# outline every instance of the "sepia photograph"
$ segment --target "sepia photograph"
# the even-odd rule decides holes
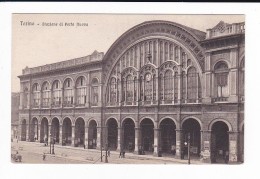
[[[175,164],[210,165],[214,164],[229,165],[239,165],[244,163],[244,124],[245,52],[245,14],[111,14],[100,14],[80,13],[76,14],[30,13],[13,13],[12,17],[11,78],[11,155],[10,161],[15,164]]]

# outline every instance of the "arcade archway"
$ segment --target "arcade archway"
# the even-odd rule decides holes
[[[30,137],[30,141],[34,141],[34,142],[38,140],[38,119],[37,118],[33,118],[31,124],[30,128],[31,127]]]
[[[146,118],[142,120],[140,124],[141,130],[141,150],[145,152],[153,152],[154,150],[153,146],[154,144],[154,125],[152,120],[148,118]]]
[[[51,128],[51,135],[53,138],[55,142],[56,143],[60,143],[59,138],[59,132],[60,134],[59,127],[59,120],[56,118],[55,117],[52,121]]]
[[[225,163],[226,152],[229,152],[229,136],[228,132],[229,130],[228,126],[225,122],[221,121],[217,121],[212,125],[211,144],[211,153],[212,163]]]
[[[162,121],[160,124],[160,137],[161,150],[163,153],[174,154],[176,153],[176,126],[173,120],[168,118],[167,118],[163,120]]]
[[[185,120],[183,124],[182,123],[183,137],[183,142],[186,143],[188,142],[188,135],[190,135],[190,153],[192,157],[198,157],[200,156],[201,146],[201,127],[198,121],[192,118],[188,118],[190,119]],[[187,156],[188,152],[188,146],[184,144],[182,153],[183,151],[184,156]]]
[[[85,123],[83,119],[82,118],[78,118],[75,123],[75,146],[84,146],[85,134]]]
[[[133,152],[135,148],[135,124],[133,120],[129,118],[128,118],[126,119],[125,119],[122,125],[123,127],[123,149],[130,152]]]
[[[116,120],[112,118],[110,118],[107,122],[107,128],[108,132],[107,130],[108,137],[107,135],[108,146],[110,149],[111,150],[116,150],[117,148],[118,130],[118,125]]]
[[[48,137],[49,131],[48,126],[48,122],[47,118],[43,118],[41,121],[41,127],[40,134],[41,132],[40,136],[41,140],[40,138],[40,142],[44,142],[47,143],[48,141]]]
[[[62,133],[62,145],[71,145],[72,141],[72,124],[70,119],[69,118],[65,118],[63,122],[62,129],[63,130]]]
[[[97,144],[97,124],[95,120],[91,120],[89,123],[88,134],[88,148],[91,149],[95,149]]]

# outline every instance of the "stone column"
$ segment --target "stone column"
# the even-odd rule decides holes
[[[160,129],[158,128],[154,128],[154,151],[153,155],[158,157],[159,155],[160,148],[159,141]]]
[[[86,149],[88,149],[88,127],[85,127],[85,143],[84,144]]]
[[[181,159],[181,155],[182,147],[183,143],[182,145],[183,141],[182,136],[182,130],[180,129],[176,129],[176,151],[175,158],[180,159]]]
[[[229,162],[237,162],[238,160],[238,144],[237,146],[238,142],[238,132],[236,131],[233,132],[232,130],[230,133],[229,131]]]
[[[62,138],[63,140],[62,136],[63,132],[62,131],[62,125],[60,125],[59,128],[59,144],[63,145],[62,144]]]
[[[201,136],[202,134],[201,141],[201,154],[203,162],[207,163],[211,163],[212,158],[211,153],[212,152],[211,149],[211,131],[209,130],[204,130],[206,131],[201,131]]]
[[[135,128],[135,146],[134,153],[137,154],[138,154],[138,152],[140,144],[140,128]]]
[[[71,139],[71,146],[75,146],[75,126],[71,126],[72,130]]]
[[[123,146],[122,145],[123,141],[121,140],[122,136],[122,128],[120,127],[118,127],[118,138],[117,139],[118,143],[117,147],[117,151],[121,151],[122,148],[123,150]]]

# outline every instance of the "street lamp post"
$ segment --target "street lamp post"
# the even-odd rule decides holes
[[[188,135],[188,164],[190,164],[190,132]]]
[[[106,143],[105,149],[106,153],[105,158],[105,163],[108,163],[108,144]]]
[[[53,137],[52,144],[52,154],[55,154],[54,150],[54,146],[55,140]]]

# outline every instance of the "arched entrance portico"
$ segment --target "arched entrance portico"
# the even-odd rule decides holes
[[[128,118],[124,120],[122,125],[123,127],[123,149],[126,151],[133,152],[135,148],[135,124],[133,120],[129,118]]]
[[[33,141],[34,142],[38,140],[38,119],[37,118],[33,118],[31,124],[30,128],[31,127],[30,131],[31,129],[30,136],[30,141]]]
[[[152,120],[148,118],[146,118],[142,120],[140,124],[141,130],[141,150],[145,152],[153,152],[154,150],[153,146],[154,144],[154,124]]]
[[[89,123],[88,134],[88,148],[91,149],[96,149],[97,143],[97,124],[95,120],[91,120]]]
[[[84,146],[85,134],[85,122],[82,118],[78,118],[75,123],[75,144],[76,148],[78,146]]]
[[[22,120],[21,129],[21,141],[26,141],[26,129],[27,131],[26,120],[24,119]]]
[[[117,122],[114,118],[110,118],[107,122],[107,134],[108,134],[107,138],[108,146],[110,149],[111,150],[115,150],[117,149],[118,141],[117,143],[118,139],[118,126]]]
[[[62,145],[71,145],[72,141],[72,124],[70,118],[65,118],[63,122],[62,129]]]
[[[160,124],[160,135],[161,139],[160,140],[161,145],[161,150],[163,153],[174,154],[175,156],[176,150],[176,125],[172,119],[166,118],[165,120],[164,118]]]
[[[41,132],[40,136],[41,140],[40,138],[40,142],[44,142],[47,143],[48,141],[49,130],[48,127],[48,122],[47,118],[43,118],[41,121],[41,127],[40,134]]]
[[[59,128],[60,124],[59,126],[59,122],[58,118],[53,118],[51,126],[51,138],[52,136],[55,142],[56,143],[60,143],[59,138],[59,132],[60,134]]]
[[[224,155],[227,153],[225,152],[229,152],[229,136],[228,132],[229,130],[228,126],[225,122],[221,121],[217,121],[212,125],[211,144],[211,159],[212,163],[225,163],[225,157],[229,157]],[[227,160],[228,162],[228,159]]]
[[[200,123],[196,120],[192,118],[188,118],[190,119],[185,120],[182,125],[183,135],[183,143],[188,142],[188,135],[190,135],[190,154],[191,156],[197,158],[195,157],[200,157],[201,147],[201,128]],[[182,150],[183,150],[184,157],[187,156],[188,152],[188,146],[186,145],[184,145]]]

